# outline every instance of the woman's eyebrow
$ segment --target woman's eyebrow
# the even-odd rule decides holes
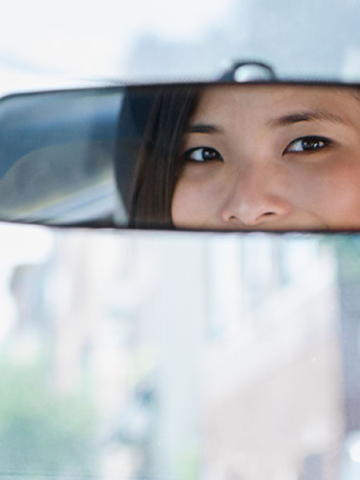
[[[286,126],[305,121],[312,121],[317,120],[330,122],[335,123],[346,124],[345,119],[338,115],[332,113],[325,109],[315,109],[313,110],[296,112],[289,114],[270,120],[267,124],[271,127],[277,127]]]
[[[201,123],[197,123],[188,126],[185,131],[185,133],[202,133],[206,134],[223,133],[224,131],[222,127],[212,124]]]

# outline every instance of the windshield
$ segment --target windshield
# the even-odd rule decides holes
[[[125,234],[58,231],[27,226],[28,247],[21,250],[16,236],[23,228],[11,226],[0,229],[3,240],[0,292],[4,312],[0,335],[1,396],[0,405],[0,447],[2,472],[14,478],[95,478],[158,479],[241,478],[246,480],[331,478],[320,472],[348,471],[344,480],[358,477],[360,428],[358,382],[360,360],[359,337],[359,301],[351,294],[360,282],[359,274],[353,267],[360,257],[359,237],[333,237],[258,234],[196,237],[190,234]]]
[[[0,66],[2,78],[1,91],[25,90],[52,85],[69,85],[108,81],[134,82],[174,80],[217,79],[234,61],[259,60],[269,64],[280,77],[311,79],[331,79],[360,80],[360,32],[358,27],[360,18],[360,5],[353,1],[304,0],[300,2],[281,0],[270,2],[263,0],[219,0],[203,1],[179,0],[169,3],[165,0],[159,0],[149,3],[138,0],[127,2],[106,1],[100,5],[96,2],[90,5],[83,0],[76,2],[65,0],[58,5],[49,4],[44,0],[36,0],[30,3],[21,0],[8,4],[3,13],[3,26],[0,33]]]
[[[230,233],[226,235],[167,232],[101,232],[0,224],[0,276],[0,477],[9,480],[37,479],[215,480],[357,480],[360,476],[360,374],[359,237],[355,235],[323,236]],[[255,60],[268,64],[280,78],[360,81],[360,5],[353,0],[288,1],[242,0],[176,0],[88,2],[84,0],[55,2],[15,0],[3,7],[0,34],[0,94],[53,88],[172,81],[217,80],[237,61]],[[115,191],[106,174],[109,144],[97,143],[92,153],[101,152],[97,181],[92,183],[95,193],[106,198],[99,206],[100,215],[108,209],[107,198]],[[19,184],[15,175],[8,193],[17,201],[32,182],[31,176],[20,176],[26,182]],[[75,204],[89,206],[85,194]],[[78,143],[76,152],[81,155],[87,150]],[[45,127],[37,132],[48,140]],[[41,159],[47,158],[48,150],[41,151]],[[46,191],[48,182],[39,183]]]

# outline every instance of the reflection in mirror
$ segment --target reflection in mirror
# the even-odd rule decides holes
[[[179,228],[229,230],[316,230],[357,229],[360,225],[360,92],[357,87],[289,84],[231,84],[165,86],[110,88],[11,96],[0,101],[0,218],[4,220],[27,221],[40,223],[155,228]]]

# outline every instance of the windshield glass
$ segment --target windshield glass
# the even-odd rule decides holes
[[[30,3],[19,0],[8,4],[3,12],[3,24],[0,34],[0,53],[1,91],[25,90],[41,86],[81,84],[97,81],[122,81],[140,82],[149,81],[211,79],[218,78],[234,61],[259,60],[271,65],[280,77],[359,80],[360,50],[360,4],[350,0],[340,2],[333,0],[291,2],[284,0],[269,2],[262,0],[216,0],[206,1],[176,0],[169,3],[165,0],[159,0],[149,3],[138,0],[127,2],[107,0],[101,4],[67,0],[55,5],[42,0],[35,0]]]
[[[256,234],[226,236],[179,234],[118,235],[111,233],[70,232],[11,226],[1,228],[3,243],[0,293],[4,310],[0,336],[1,395],[0,406],[0,447],[2,472],[14,478],[93,478],[159,479],[240,478],[248,480],[329,478],[342,468],[349,472],[346,480],[359,476],[360,409],[357,380],[360,374],[359,321],[360,304],[352,293],[360,283],[359,272],[352,267],[360,257],[359,238]],[[18,234],[25,230],[28,241],[27,247],[20,250]]]
[[[359,236],[241,234],[217,235],[171,232],[98,232],[0,224],[0,276],[0,477],[9,480],[37,479],[215,480],[355,480],[360,478],[359,325]],[[14,0],[2,8],[0,36],[0,94],[61,87],[173,81],[218,79],[237,61],[255,60],[267,63],[280,78],[360,81],[360,5],[353,0],[287,1],[239,0],[165,0],[120,2],[116,0],[96,2],[65,0],[61,2]],[[107,178],[109,144],[100,141],[90,153],[80,141],[75,154],[94,160],[100,151],[97,180],[90,183],[100,201],[95,212],[105,213],[115,186]],[[14,182],[5,199],[19,200],[33,179],[21,174],[22,183]],[[50,139],[46,121],[36,132],[44,139]],[[88,208],[88,197],[84,193],[74,204]],[[66,178],[60,164],[53,161],[60,178]],[[23,134],[20,140],[33,141],[33,134]],[[39,185],[44,191],[49,185],[47,176]],[[41,150],[40,159],[47,159],[48,150]],[[3,138],[9,139],[7,128],[2,129]]]

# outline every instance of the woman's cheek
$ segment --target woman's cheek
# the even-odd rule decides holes
[[[193,187],[191,182],[189,182],[185,179],[180,179],[176,185],[172,201],[171,211],[172,215],[172,220],[175,226],[181,227],[194,225],[194,223],[198,221],[198,214],[197,209],[193,207],[199,203],[199,193]]]
[[[324,167],[319,169],[312,182],[311,189],[313,193],[307,192],[314,202],[316,208],[333,228],[343,228],[360,225],[360,159],[343,157],[338,157],[335,161],[327,163]]]
[[[216,192],[216,187],[210,180],[203,178],[190,178],[186,176],[179,180],[175,188],[173,197],[171,210],[172,214],[172,219],[175,226],[189,226],[196,227],[207,226],[209,221],[213,223],[215,214],[217,197]]]

